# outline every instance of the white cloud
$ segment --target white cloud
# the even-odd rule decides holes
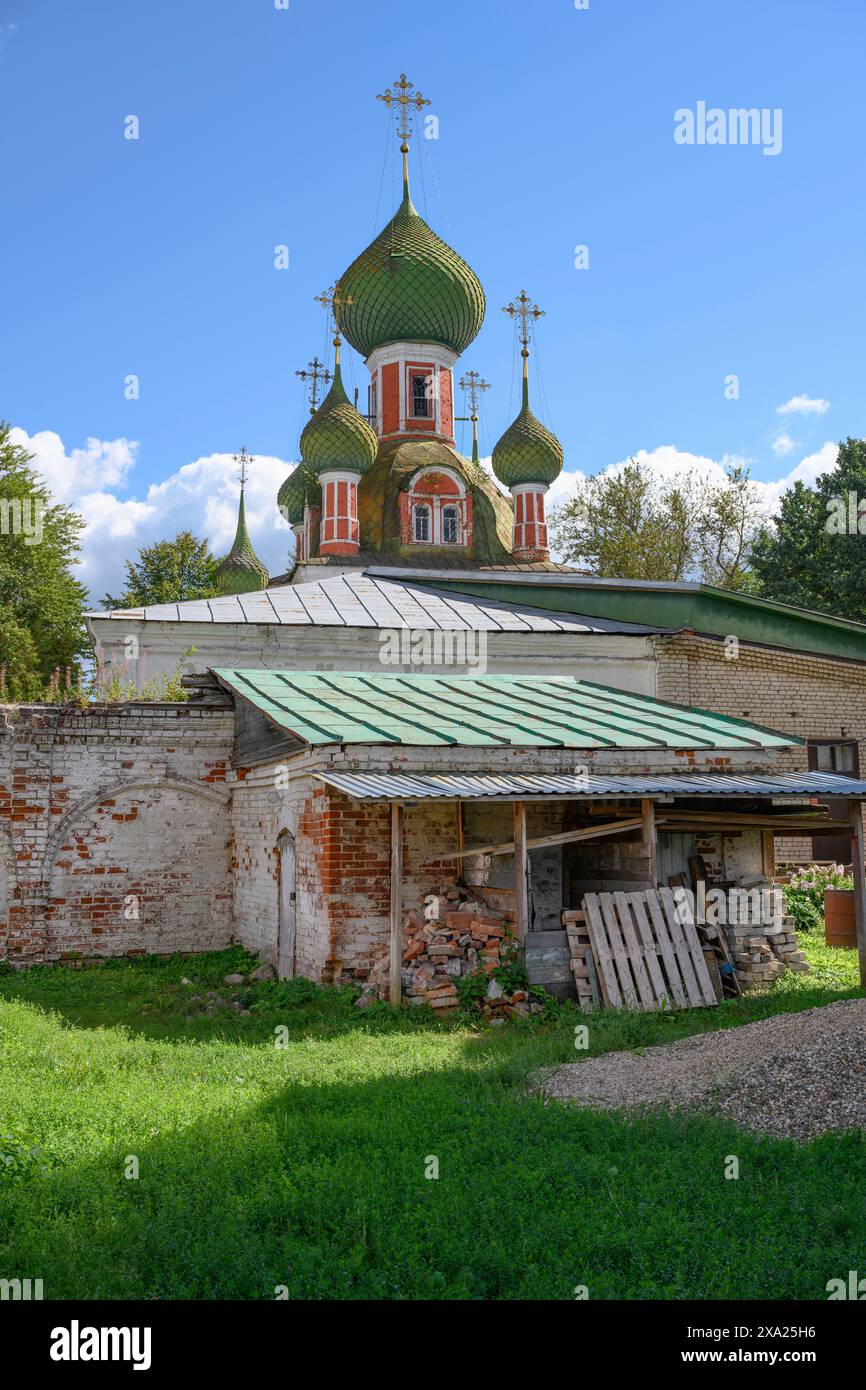
[[[771,513],[776,509],[782,493],[792,487],[798,480],[807,486],[813,486],[820,475],[832,471],[836,466],[838,455],[838,444],[832,441],[826,441],[818,451],[806,456],[787,474],[778,480],[757,484],[762,491],[764,504]]]
[[[229,549],[236,529],[239,489],[236,465],[230,453],[211,454],[184,465],[160,483],[150,485],[141,497],[116,495],[127,489],[139,455],[139,443],[121,438],[110,441],[89,438],[84,448],[67,450],[58,434],[44,430],[31,436],[15,427],[11,438],[34,455],[34,464],[57,500],[67,503],[85,518],[79,574],[96,603],[106,592],[119,593],[125,576],[124,560],[136,558],[139,548],[187,529],[208,538],[213,554],[222,555]],[[276,493],[294,463],[271,456],[255,456],[245,493],[247,524],[255,549],[272,574],[287,568],[290,532],[276,508]]]
[[[36,465],[56,500],[65,503],[87,491],[98,491],[123,485],[127,475],[136,464],[140,443],[121,438],[109,442],[89,437],[84,448],[73,449],[67,453],[62,440],[56,432],[47,430],[28,436],[24,430],[15,428],[11,432],[13,442],[23,445],[36,456]]]
[[[783,415],[796,414],[805,416],[810,415],[824,415],[830,407],[830,402],[820,398],[811,398],[802,394],[793,397],[784,404],[777,407],[777,414]]]
[[[775,435],[771,442],[771,448],[778,458],[788,455],[798,447],[798,442],[793,439],[786,431],[782,430]]]

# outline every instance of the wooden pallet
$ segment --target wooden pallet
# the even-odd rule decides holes
[[[603,1002],[610,1007],[649,1011],[661,1008],[705,1007],[718,1003],[694,923],[679,921],[672,890],[664,888],[637,892],[587,893],[583,901],[587,933]]]
[[[561,917],[566,930],[570,959],[570,965],[579,1004],[584,1011],[588,1011],[602,1002],[602,998],[584,911],[565,911]]]

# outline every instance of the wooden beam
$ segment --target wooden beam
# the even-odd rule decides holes
[[[526,807],[524,802],[516,800],[513,805],[515,901],[515,928],[518,941],[523,945],[526,936],[528,912],[527,867]]]
[[[650,799],[643,799],[641,803],[642,821],[642,835],[645,854],[648,860],[648,879],[650,887],[654,889],[657,887],[657,861],[656,857],[657,845],[655,818],[655,803]]]
[[[391,802],[390,890],[390,1004],[397,1010],[401,1005],[402,927],[403,830],[403,806],[399,803]]]
[[[693,810],[686,806],[674,806],[654,800],[660,815],[677,820],[687,819],[697,822],[714,822],[720,819],[741,821],[744,825],[750,824],[759,827],[770,825],[783,829],[787,826],[807,822],[818,831],[824,826],[830,824],[829,813],[825,810],[814,809],[807,805],[791,807],[778,813],[769,808],[766,812],[749,812],[726,808],[722,803],[714,810],[698,809]],[[590,817],[604,815],[609,818],[618,816],[629,817],[634,815],[634,809],[608,806],[602,807],[592,806],[588,808]]]
[[[640,827],[643,821],[639,818],[633,818],[628,821],[618,821],[561,833],[526,841],[526,849],[543,848],[583,840],[588,840],[631,831]],[[513,853],[515,849],[515,841],[466,849],[461,852],[459,857],[472,857],[483,854],[494,856]]]
[[[725,810],[722,805],[710,810],[703,808],[693,811],[686,806],[662,806],[662,814],[674,820],[740,820],[744,826],[765,826],[770,823],[781,827],[807,820],[811,826],[818,828],[825,826],[831,817],[816,815],[805,806],[801,809],[787,810],[779,815],[768,810],[759,813],[754,810]]]
[[[864,845],[863,810],[861,803],[851,800],[848,804],[851,833],[851,843],[854,889],[856,932],[861,987],[866,987],[866,871],[863,866],[866,855],[866,845]]]

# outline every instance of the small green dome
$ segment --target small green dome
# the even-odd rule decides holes
[[[523,483],[536,483],[548,486],[558,477],[563,465],[563,449],[558,439],[538,421],[530,410],[528,394],[528,379],[524,375],[522,407],[518,416],[505,432],[493,449],[492,464],[494,475],[506,488]]]
[[[364,475],[373,464],[378,448],[378,439],[372,428],[349,401],[342,383],[338,345],[332,385],[322,404],[302,432],[300,442],[302,461],[315,477],[330,469],[341,469]]]
[[[420,341],[441,344],[460,355],[478,334],[484,320],[485,296],[480,281],[466,262],[431,230],[412,205],[407,182],[401,207],[382,231],[341,276],[338,286],[340,298],[340,328],[351,345],[366,359],[375,348],[397,341]]]
[[[302,524],[304,516],[305,503],[315,508],[321,508],[321,487],[316,476],[302,460],[280,487],[277,498],[279,510],[291,526]]]
[[[269,578],[268,571],[256,555],[246,528],[244,494],[242,489],[241,493],[236,534],[231,550],[218,564],[216,570],[216,582],[220,595],[230,595],[261,590],[267,586]]]

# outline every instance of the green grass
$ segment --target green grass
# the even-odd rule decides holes
[[[539,1100],[525,1091],[531,1069],[575,1058],[574,1031],[583,1014],[486,1032],[465,1021],[392,1016],[383,1005],[360,1015],[346,992],[273,984],[240,992],[252,1014],[206,1016],[187,1002],[250,959],[235,951],[192,959],[111,963],[95,969],[40,969],[0,976],[0,1125],[40,1144],[37,1160],[0,1166],[0,1277],[43,1278],[46,1298],[273,1298],[279,1284],[297,1298],[570,1299],[576,1285],[588,1285],[590,1298],[825,1298],[826,1280],[864,1266],[866,1148],[862,1135],[829,1136],[805,1146],[748,1136],[715,1117],[597,1113]],[[814,948],[812,976],[790,975],[764,995],[711,1010],[665,1015],[600,1015],[589,1020],[591,1053],[655,1043],[858,994],[855,953]],[[740,1180],[723,1179],[728,1154],[740,1157]],[[425,1179],[427,1156],[439,1158],[439,1180]],[[123,1176],[129,1154],[140,1162],[137,1181]],[[273,1045],[278,1026],[287,1028],[287,1047]]]

